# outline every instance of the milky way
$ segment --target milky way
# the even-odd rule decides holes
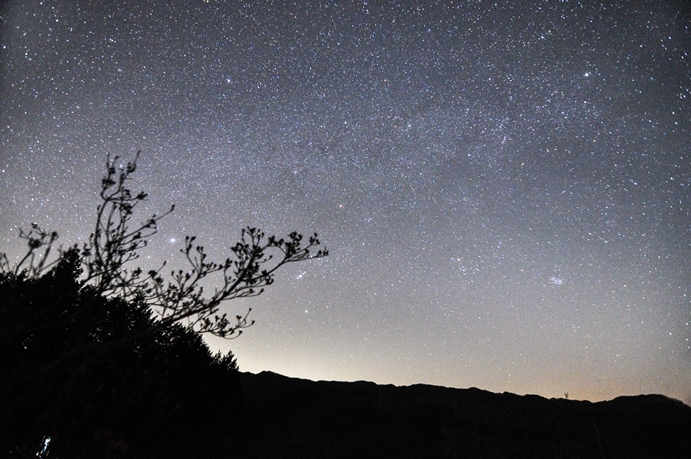
[[[233,2],[187,1],[147,2],[8,1],[2,13],[2,76],[0,94],[0,248],[16,259],[22,249],[17,230],[35,221],[59,232],[63,245],[83,241],[91,229],[106,153],[129,158],[142,149],[135,187],[150,192],[146,212],[159,212],[176,203],[141,262],[177,261],[183,236],[194,233],[218,259],[224,259],[243,226],[257,226],[270,233],[317,232],[332,254],[328,258],[289,266],[263,296],[227,305],[236,314],[252,306],[256,324],[234,342],[209,338],[211,347],[233,350],[243,371],[269,370],[302,378],[404,384],[423,383],[596,400],[627,394],[661,393],[691,402],[691,11],[682,1],[579,2],[575,1],[447,2]]]

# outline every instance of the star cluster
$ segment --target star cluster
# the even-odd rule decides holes
[[[15,259],[22,251],[16,232],[34,221],[59,232],[62,243],[71,244],[89,235],[106,153],[127,158],[142,149],[136,186],[151,193],[146,212],[160,212],[175,202],[176,212],[165,219],[142,261],[176,260],[183,236],[196,234],[210,252],[223,260],[244,225],[258,226],[270,233],[317,232],[332,254],[328,258],[288,267],[264,296],[228,305],[233,312],[252,307],[257,324],[232,343],[209,338],[212,347],[233,349],[243,371],[269,370],[310,379],[372,380],[380,383],[441,385],[601,400],[623,394],[662,393],[691,402],[691,104],[691,14],[684,2],[623,1],[619,2],[486,1],[352,2],[73,2],[45,1],[7,2],[2,11],[0,114],[0,244]]]

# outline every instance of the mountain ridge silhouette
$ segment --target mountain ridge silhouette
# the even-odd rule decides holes
[[[421,384],[406,386],[382,385],[366,381],[315,381],[284,376],[269,370],[257,374],[241,372],[240,379],[243,395],[243,454],[247,457],[447,457],[518,458],[522,457],[665,458],[691,458],[691,408],[680,401],[659,394],[623,396],[607,401],[593,402],[581,400],[550,399],[537,395],[518,395],[507,392],[495,393],[476,388],[461,389]]]

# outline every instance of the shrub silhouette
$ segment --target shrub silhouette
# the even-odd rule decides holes
[[[235,413],[240,412],[236,364],[233,354],[213,355],[200,337],[204,332],[232,339],[253,323],[246,312],[232,320],[218,311],[224,301],[259,295],[273,280],[273,273],[285,264],[328,255],[326,250],[310,251],[320,244],[316,234],[306,241],[296,232],[284,239],[266,236],[255,228],[242,229],[240,241],[232,248],[232,256],[220,263],[208,261],[203,247],[194,245],[195,237],[187,237],[182,252],[190,264],[190,270],[173,272],[167,281],[162,274],[164,267],[148,272],[128,266],[156,232],[158,222],[172,211],[152,216],[140,226],[131,225],[135,209],[148,195],[131,193],[128,185],[136,169],[137,158],[123,165],[118,158],[108,158],[94,230],[86,244],[62,249],[53,261],[50,256],[58,234],[44,231],[36,224],[19,235],[29,244],[26,256],[13,266],[5,254],[0,254],[0,401],[0,454],[16,457],[182,457],[226,455],[232,447]],[[220,282],[212,294],[206,296],[200,283],[216,274]]]

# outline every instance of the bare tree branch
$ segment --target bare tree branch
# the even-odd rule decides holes
[[[235,338],[255,322],[248,319],[249,311],[232,319],[218,311],[223,303],[236,299],[258,296],[274,281],[274,273],[286,264],[327,256],[328,250],[318,248],[321,244],[316,233],[305,242],[301,234],[292,231],[285,239],[266,235],[255,227],[242,228],[239,241],[231,248],[232,255],[222,262],[209,261],[203,246],[195,244],[196,236],[187,236],[181,251],[190,266],[189,270],[172,271],[168,280],[163,277],[164,262],[160,268],[146,273],[140,268],[129,269],[128,264],[139,259],[139,252],[158,231],[158,222],[174,211],[174,206],[162,214],[154,214],[139,225],[133,224],[134,213],[138,206],[148,198],[146,192],[132,193],[128,185],[137,169],[138,151],[133,160],[123,164],[118,156],[106,158],[106,173],[101,181],[100,204],[97,208],[94,231],[79,250],[84,272],[82,284],[105,296],[117,296],[126,301],[144,302],[158,319],[160,328],[182,323],[198,333],[208,333],[227,338]],[[29,248],[23,259],[12,267],[4,253],[0,255],[0,271],[31,277],[40,277],[51,264],[47,262],[58,233],[47,233],[34,223],[28,233],[21,232],[20,237],[27,240]],[[213,275],[217,276],[219,281],[212,294],[206,295],[201,282]]]

